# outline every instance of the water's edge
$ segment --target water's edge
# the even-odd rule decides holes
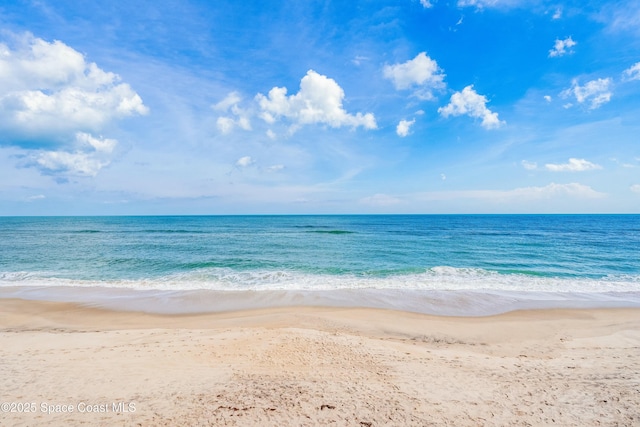
[[[90,288],[21,286],[0,288],[0,298],[77,303],[82,305],[120,311],[133,311],[162,314],[210,313],[295,306],[355,307],[389,309],[433,315],[471,317],[494,315],[519,310],[539,309],[640,308],[640,292],[603,292],[599,293],[468,290],[461,291],[435,290],[367,289],[308,290],[269,290],[229,291],[207,290],[139,290],[119,288],[95,287]]]

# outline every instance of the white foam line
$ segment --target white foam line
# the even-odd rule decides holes
[[[103,287],[144,290],[216,290],[220,291],[245,290],[298,290],[381,289],[448,290],[469,291],[487,289],[497,291],[577,292],[581,293],[622,292],[632,292],[640,289],[640,276],[625,275],[604,277],[599,279],[542,277],[519,274],[504,274],[478,269],[456,269],[449,267],[438,267],[422,273],[381,277],[346,275],[321,275],[284,271],[260,271],[240,272],[227,269],[217,269],[136,280],[119,280],[109,281],[64,279],[29,273],[0,273],[0,288],[9,286],[54,287],[66,286],[79,287]]]

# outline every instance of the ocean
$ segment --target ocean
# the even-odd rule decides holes
[[[208,312],[293,305],[320,305],[399,309],[432,314],[472,316],[494,314],[519,309],[593,307],[640,307],[640,215],[285,215],[281,216],[147,216],[125,217],[0,217],[0,297],[77,302],[94,306],[168,313]]]

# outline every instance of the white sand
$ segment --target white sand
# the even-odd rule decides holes
[[[316,308],[286,308],[217,314],[169,316],[99,310],[68,304],[38,302],[0,299],[0,403],[18,412],[0,412],[0,426],[100,425],[240,426],[423,426],[428,425],[473,426],[485,425],[640,426],[640,309],[526,311],[481,318],[452,318],[370,309]]]

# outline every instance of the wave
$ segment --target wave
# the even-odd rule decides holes
[[[152,289],[169,291],[190,290],[242,291],[293,290],[323,291],[356,289],[459,291],[489,290],[496,291],[541,292],[572,292],[587,293],[610,292],[640,292],[640,275],[609,275],[597,278],[573,277],[550,277],[527,271],[516,271],[506,274],[479,268],[461,268],[446,266],[438,266],[418,272],[392,273],[384,275],[374,274],[345,274],[309,273],[291,270],[269,269],[238,270],[226,267],[203,266],[184,272],[167,274],[154,277],[97,280],[60,277],[48,272],[0,272],[0,287],[31,286],[47,287],[54,286],[128,288],[126,289],[148,290]]]
[[[335,235],[344,234],[355,234],[355,232],[346,230],[311,230],[305,232],[309,233],[328,234],[337,234]]]
[[[146,229],[142,230],[135,230],[134,233],[147,234],[213,234],[212,231],[199,230],[179,229]],[[130,234],[132,231],[120,230],[110,230],[84,229],[77,230],[66,231],[71,234],[92,234],[99,233],[122,234]]]
[[[178,229],[144,229],[146,230],[135,231],[144,234],[151,234],[155,233],[164,234],[213,234],[209,231],[200,230]]]

